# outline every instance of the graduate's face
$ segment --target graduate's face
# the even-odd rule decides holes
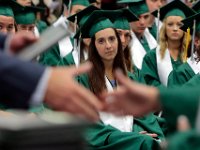
[[[170,16],[166,18],[166,34],[168,39],[171,40],[179,40],[183,37],[184,33],[180,28],[182,26],[181,19],[182,21],[182,17],[178,16]]]
[[[117,37],[115,33],[114,29],[110,28],[106,28],[106,29],[100,31],[95,34],[95,45],[98,52],[98,53],[102,59],[102,61],[113,61],[116,55],[117,55],[118,47],[118,42]]]
[[[26,25],[22,24],[18,24],[17,27],[17,31],[24,31],[34,33],[35,24],[30,24]]]
[[[145,14],[141,14],[139,17],[139,21],[131,22],[130,24],[133,32],[139,35],[143,35],[143,34],[145,30],[148,26],[150,17],[150,14],[148,13],[143,13]]]
[[[162,1],[164,0],[146,0],[146,3],[148,7],[150,12],[151,12],[161,7],[162,5]]]
[[[10,33],[15,33],[14,18],[12,17],[4,16],[0,15],[0,32],[5,34]]]
[[[31,6],[31,0],[17,0],[17,2],[23,6]]]
[[[131,38],[130,30],[127,30],[117,29],[117,32],[120,38],[122,45],[123,50],[129,45]]]

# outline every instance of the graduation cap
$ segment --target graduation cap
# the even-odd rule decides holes
[[[71,5],[71,6],[76,5],[81,5],[86,6],[86,7],[90,5],[89,1],[87,0],[72,0]]]
[[[200,12],[187,18],[181,21],[183,24],[183,25],[180,29],[186,32],[189,27],[192,31],[193,33],[193,24],[195,19],[196,21],[196,28],[195,32],[200,32]]]
[[[196,11],[196,12],[200,12],[200,1],[198,1],[194,3],[192,7],[192,9]]]
[[[119,29],[126,30],[130,30],[130,27],[129,22],[136,21],[138,20],[137,16],[134,14],[128,9],[124,8],[125,9],[113,10],[105,10],[101,13],[104,13],[106,17],[107,17],[113,22],[114,26],[114,28]]]
[[[79,27],[84,24],[84,23],[92,12],[95,10],[98,10],[98,8],[92,5],[91,5],[87,7],[81,11],[73,15],[68,17],[67,19],[72,22],[78,22],[76,23],[80,26]],[[77,17],[77,21],[76,19]]]
[[[148,6],[147,5],[145,1],[146,0],[121,0],[117,2],[120,3],[128,3],[128,6],[131,11],[132,12],[138,16],[145,13],[149,12]]]
[[[200,12],[187,18],[183,20],[182,21],[183,25],[180,29],[184,31],[191,30],[192,34],[192,43],[191,47],[192,45],[191,50],[191,60],[194,60],[193,56],[194,50],[194,40],[196,32],[200,32]]]
[[[107,18],[105,13],[101,13],[104,11],[102,10],[95,10],[88,18],[84,24],[81,28],[82,36],[82,38],[90,38],[94,36],[95,34],[96,33],[101,30],[108,28],[114,28],[114,26],[110,19]]]
[[[27,6],[26,7],[22,7],[24,8],[20,10],[15,12],[15,20],[17,24],[35,24],[36,18],[36,12],[40,12],[44,11],[44,8],[39,7]]]
[[[22,6],[16,2],[12,0],[0,0],[0,15],[12,17],[14,18],[14,11],[17,10],[18,10],[22,9],[23,6]]]
[[[185,18],[195,14],[195,12],[185,4],[181,1],[179,0],[175,0],[171,2],[166,5],[165,5],[158,10],[153,11],[155,12],[152,12],[152,13],[156,18],[158,14],[158,11],[160,12],[160,17],[159,19],[163,21],[166,17],[171,16],[182,16],[180,17]]]

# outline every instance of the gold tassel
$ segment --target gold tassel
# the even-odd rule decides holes
[[[188,49],[191,38],[190,32],[190,28],[187,29],[186,40],[186,46],[183,53],[183,62],[186,62],[187,61],[187,57]]]

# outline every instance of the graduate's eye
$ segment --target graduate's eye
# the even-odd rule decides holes
[[[131,38],[131,35],[128,33],[126,33],[125,36],[127,38]]]
[[[100,44],[104,44],[105,43],[105,39],[101,38],[96,41]]]
[[[114,41],[115,43],[116,37],[115,36],[111,36],[108,38],[109,42],[113,43]]]
[[[12,31],[14,27],[14,25],[9,25],[7,28],[8,31]]]
[[[166,24],[171,27],[172,25],[173,27],[173,23],[169,22],[171,23]]]
[[[122,34],[121,31],[117,31],[118,34],[121,38]]]

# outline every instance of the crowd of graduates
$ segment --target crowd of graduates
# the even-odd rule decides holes
[[[122,73],[132,81],[158,88],[160,90],[168,88],[172,89],[198,87],[200,82],[200,21],[200,1],[189,1],[185,2],[180,0],[164,1],[166,0],[118,0],[112,3],[107,3],[100,0],[60,0],[56,1],[6,0],[0,0],[0,32],[6,34],[15,33],[19,31],[30,32],[37,37],[50,26],[55,26],[62,24],[74,34],[70,37],[66,37],[38,57],[36,61],[41,64],[47,66],[69,66],[73,65],[78,66],[87,61],[92,62],[93,68],[89,73],[77,76],[76,81],[99,97],[104,92],[111,92],[120,87],[120,83],[116,78],[114,74],[115,70],[120,69]],[[170,101],[165,105],[172,105],[175,107],[179,105],[185,106],[185,110],[175,109],[177,112],[169,110],[163,112],[164,106],[148,114],[141,117],[137,117],[130,115],[117,116],[107,112],[98,112],[101,120],[85,131],[85,138],[90,149],[121,149],[125,150],[136,149],[176,149],[199,149],[199,136],[195,125],[198,119],[196,119],[199,104],[184,103],[181,98],[190,96],[189,90],[179,96],[178,100],[174,101]],[[47,109],[51,109],[45,103],[39,107],[30,108],[30,112],[41,113]],[[179,131],[181,127],[178,125],[181,117],[187,121],[183,124],[187,126],[186,131]],[[180,114],[184,111],[192,116],[175,116],[175,114]],[[164,99],[170,99],[169,93]],[[2,106],[2,111],[6,111],[6,107]],[[189,105],[196,105],[190,109]],[[191,103],[192,99],[195,95],[191,96]]]

